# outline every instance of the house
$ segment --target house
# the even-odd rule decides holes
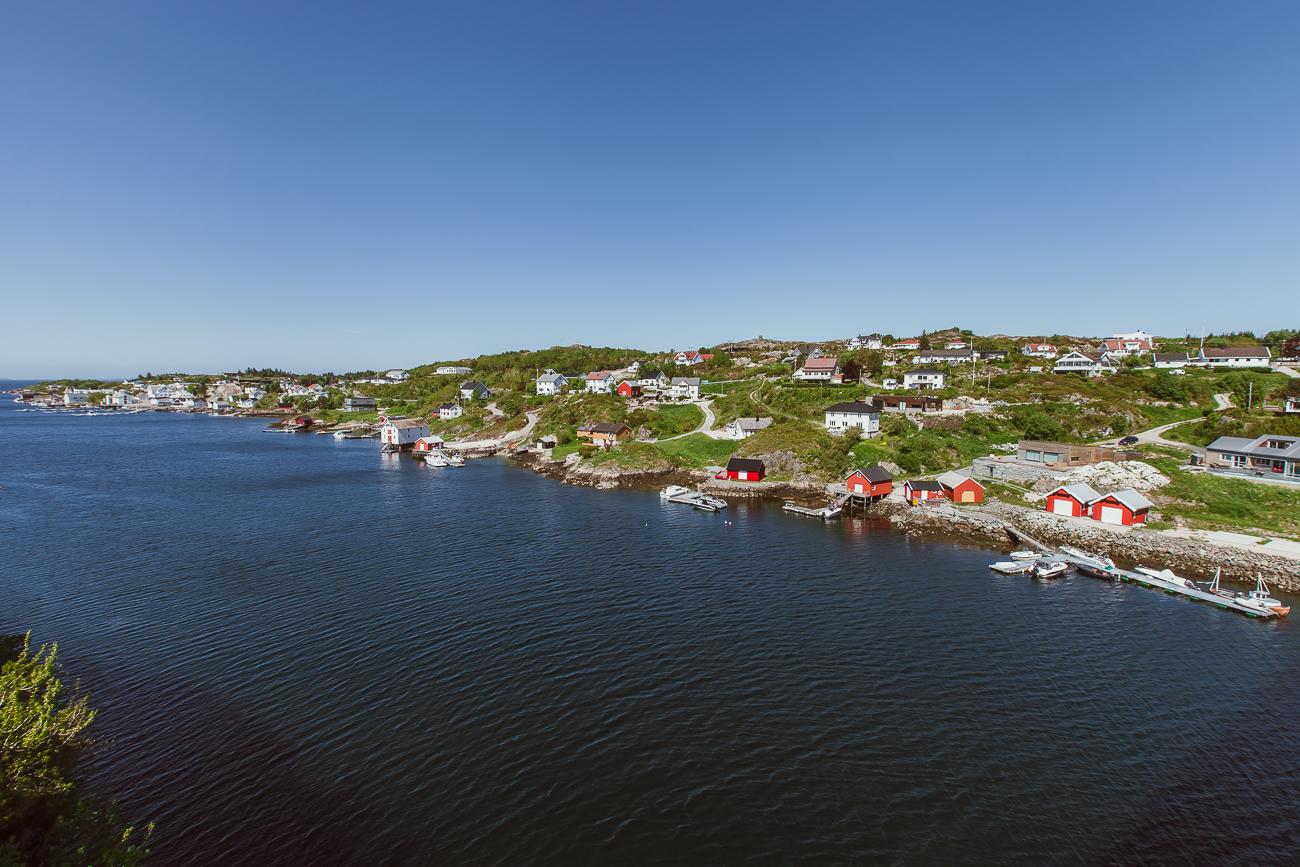
[[[1053,359],[1057,357],[1058,351],[1056,346],[1048,343],[1027,343],[1022,346],[1021,353],[1026,356]]]
[[[1145,523],[1149,512],[1154,504],[1144,496],[1132,488],[1112,492],[1096,499],[1089,508],[1090,517],[1102,523],[1129,526]]]
[[[1112,338],[1121,340],[1138,341],[1143,341],[1150,345],[1154,345],[1154,335],[1141,330],[1124,333],[1113,333]]]
[[[945,342],[944,348],[947,350],[958,350],[970,348],[970,343],[962,340],[952,340]]]
[[[852,401],[833,404],[825,409],[824,427],[833,434],[839,434],[855,429],[859,430],[859,436],[871,437],[879,433],[880,409],[876,404],[859,401]]]
[[[843,379],[837,358],[831,357],[820,357],[816,358],[808,358],[802,367],[795,372],[792,378],[797,381],[819,382],[837,384],[842,383]]]
[[[1149,340],[1120,337],[1104,338],[1101,344],[1101,353],[1109,358],[1122,359],[1130,356],[1147,355],[1154,350]]]
[[[62,398],[63,405],[66,407],[78,407],[87,405],[89,397],[89,392],[84,390],[69,388],[64,391]]]
[[[1180,369],[1186,367],[1189,362],[1189,355],[1185,352],[1166,352],[1162,353],[1152,352],[1152,358],[1153,366],[1158,369]]]
[[[874,498],[885,496],[892,492],[893,488],[892,484],[893,478],[892,474],[879,464],[863,469],[855,469],[845,480],[845,485],[849,493],[855,496]]]
[[[713,358],[713,354],[694,351],[683,351],[677,353],[674,357],[674,363],[681,366],[691,366],[705,363]]]
[[[630,374],[635,375],[640,371],[641,365],[641,361],[634,361],[626,366],[625,370]]]
[[[1045,511],[1058,515],[1077,517],[1087,516],[1089,507],[1101,497],[1099,493],[1085,483],[1076,483],[1059,487],[1048,494],[1045,503]]]
[[[943,490],[944,496],[951,501],[957,503],[982,503],[985,497],[985,488],[971,477],[954,471],[949,471],[938,476],[936,480]]]
[[[1281,478],[1300,482],[1300,436],[1265,435],[1253,439],[1227,436],[1219,437],[1206,448],[1205,466],[1211,470]]]
[[[881,363],[883,367],[896,367],[898,363],[895,359],[882,359]]]
[[[765,475],[765,466],[763,460],[733,457],[730,458],[724,471],[716,477],[732,480],[757,482],[762,481]]]
[[[375,398],[364,396],[350,396],[344,399],[343,406],[343,411],[348,412],[377,411],[377,402]]]
[[[464,413],[463,408],[457,403],[442,403],[438,409],[438,415],[440,420],[451,420],[461,417]]]
[[[464,400],[487,399],[490,395],[489,389],[480,381],[473,380],[462,382],[459,388],[460,397]]]
[[[986,350],[978,353],[979,357],[987,361],[1006,361],[1009,353],[1005,350]]]
[[[632,431],[626,424],[618,423],[597,423],[583,426],[577,429],[576,434],[579,439],[586,439],[603,448],[609,448],[632,437]]]
[[[892,390],[900,387],[900,384],[896,378],[884,378],[881,383],[883,388]]]
[[[848,350],[857,350],[861,349],[872,350],[878,350],[882,348],[883,342],[882,334],[874,333],[870,335],[853,337],[849,340],[847,346]]]
[[[925,350],[913,358],[913,363],[920,364],[932,364],[945,363],[949,364],[972,363],[978,356],[973,349],[967,348],[959,349]]]
[[[1284,402],[1282,409],[1282,414],[1300,414],[1300,397],[1287,397]]]
[[[909,339],[894,342],[889,349],[896,350],[917,350],[921,348],[921,341],[918,339]]]
[[[445,442],[441,436],[434,435],[420,437],[413,444],[413,450],[417,452],[426,452],[443,449]]]
[[[561,393],[567,382],[567,378],[562,374],[558,373],[549,367],[536,381],[536,394],[540,396],[552,396]]]
[[[877,404],[882,411],[901,413],[924,413],[937,412],[943,410],[943,400],[937,396],[919,395],[878,395],[873,398],[873,402]]]
[[[471,367],[450,365],[440,366],[435,369],[435,375],[444,375],[461,376],[470,374],[472,371]]]
[[[640,385],[635,383],[630,380],[626,380],[618,384],[616,392],[620,397],[629,398],[640,397],[642,394],[642,389]]]
[[[1112,462],[1137,459],[1141,455],[1135,451],[1106,446],[1086,445],[1041,441],[1021,440],[1017,447],[1017,460],[1028,463],[1039,464],[1050,469],[1066,469],[1108,461]]]
[[[651,374],[644,375],[638,380],[638,384],[645,388],[664,388],[670,381],[666,374],[661,371],[656,371]]]
[[[401,369],[394,369],[386,371],[385,378],[394,382],[406,382],[410,377],[409,373],[405,370]]]
[[[116,407],[131,406],[142,402],[139,398],[129,392],[122,390],[118,390],[105,395],[102,401],[102,405]]]
[[[1259,346],[1243,346],[1241,347],[1215,348],[1201,348],[1196,358],[1189,363],[1212,368],[1235,368],[1270,367],[1271,353],[1267,347]]]
[[[201,411],[207,409],[207,403],[205,399],[201,397],[189,396],[180,400],[177,405],[183,408],[195,411]]]
[[[940,500],[944,498],[943,488],[937,481],[927,480],[908,480],[904,486],[904,499],[914,504],[934,500]]]
[[[400,448],[409,448],[418,440],[429,435],[428,425],[421,419],[402,418],[398,419],[386,419],[380,429],[380,440],[383,445],[394,445]]]
[[[674,377],[671,381],[670,392],[673,397],[680,398],[698,399],[701,380],[697,377]]]
[[[588,372],[585,378],[585,391],[589,393],[609,393],[612,389],[615,380],[611,372],[606,370]]]
[[[945,384],[945,373],[931,368],[920,368],[905,373],[903,383],[905,388],[930,389],[942,389]]]
[[[742,440],[770,426],[773,420],[769,417],[741,417],[724,426],[723,431],[729,439]]]
[[[1115,367],[1105,358],[1096,354],[1076,350],[1068,353],[1057,359],[1053,369],[1053,373],[1081,373],[1090,377],[1116,372]]]

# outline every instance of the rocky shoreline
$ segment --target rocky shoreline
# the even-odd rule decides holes
[[[1007,529],[1016,530],[1048,545],[1066,544],[1110,557],[1127,569],[1137,565],[1168,568],[1192,578],[1207,579],[1221,566],[1224,580],[1252,583],[1258,573],[1278,589],[1300,594],[1300,561],[1283,556],[1210,542],[1202,539],[1171,537],[1146,528],[1120,531],[1063,519],[1039,511],[1000,502],[957,508],[950,505],[915,507],[893,498],[870,506],[867,513],[889,520],[897,530],[912,536],[967,542],[1003,551],[1016,547]],[[825,482],[805,477],[795,482],[738,483],[715,479],[703,470],[664,469],[630,470],[606,465],[595,467],[552,462],[538,453],[514,453],[514,459],[534,471],[568,484],[604,489],[636,488],[655,489],[671,484],[683,484],[725,498],[792,500],[819,506],[825,504]]]

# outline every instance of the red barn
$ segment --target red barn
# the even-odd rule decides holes
[[[845,483],[847,489],[850,494],[871,498],[882,497],[892,492],[893,475],[879,464],[865,469],[856,469],[846,478]]]
[[[1091,517],[1099,522],[1129,526],[1145,523],[1150,509],[1154,503],[1132,488],[1116,491],[1101,497],[1092,504],[1090,510]]]
[[[909,480],[904,487],[904,495],[906,499],[914,504],[931,500],[944,499],[943,487],[936,481],[926,480]]]
[[[982,485],[969,476],[955,472],[946,472],[937,478],[946,498],[955,503],[982,503],[985,497],[985,490]]]
[[[1045,509],[1049,513],[1066,516],[1080,517],[1088,515],[1088,511],[1092,504],[1099,499],[1101,495],[1087,484],[1079,483],[1059,487],[1047,495]]]
[[[719,477],[739,481],[761,481],[765,475],[765,466],[763,461],[759,459],[733,458],[729,460],[725,470]]]
[[[616,390],[618,395],[625,398],[640,397],[642,393],[641,386],[633,383],[629,380],[625,380],[619,384]]]

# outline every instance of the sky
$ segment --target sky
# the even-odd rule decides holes
[[[1300,4],[1292,2],[719,2],[337,3],[327,2],[92,2],[7,4],[0,12],[0,376],[128,375],[159,370],[216,371],[252,366],[342,372],[573,343],[663,350],[755,336],[815,340],[879,331],[903,335],[950,326],[1021,335],[1263,330],[1300,325]]]

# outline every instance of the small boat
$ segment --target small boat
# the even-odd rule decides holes
[[[446,457],[444,457],[439,451],[435,450],[424,455],[423,460],[427,465],[435,467],[446,467],[451,465]]]
[[[333,432],[333,438],[340,440],[347,438],[347,430],[338,430]]]
[[[1238,596],[1238,602],[1245,607],[1254,609],[1277,616],[1287,616],[1290,610],[1289,606],[1285,605],[1278,599],[1271,597],[1269,589],[1263,580],[1261,575],[1257,572],[1257,581],[1255,589]],[[1216,570],[1215,585],[1218,581],[1218,574]]]
[[[1034,577],[1042,579],[1047,579],[1059,577],[1067,572],[1069,568],[1069,564],[1063,561],[1038,561],[1031,568],[1031,573]]]
[[[1021,550],[1023,551],[1014,551],[1009,554],[1010,558],[1014,560],[1036,560],[1042,555],[1038,552]]]
[[[453,453],[448,455],[446,459],[449,466],[454,467],[463,467],[465,464],[465,459],[459,453]]]
[[[1034,568],[1034,563],[1030,561],[1002,561],[990,564],[989,568],[994,571],[1004,575],[1019,574],[1028,572]]]
[[[1070,557],[1076,570],[1087,575],[1104,578],[1118,578],[1113,560],[1102,555],[1093,555],[1076,548],[1066,545],[1061,545],[1060,551]]]
[[[660,496],[661,500],[667,500],[676,497],[682,496],[691,493],[691,489],[685,486],[679,485],[669,485],[660,492]]]
[[[1190,588],[1194,586],[1191,582],[1185,579],[1168,569],[1157,570],[1141,566],[1137,566],[1135,571],[1143,575],[1180,587]]]

